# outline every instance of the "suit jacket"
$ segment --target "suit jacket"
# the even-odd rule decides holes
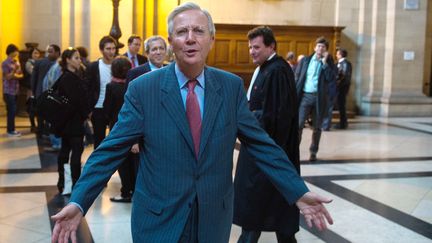
[[[351,82],[352,68],[352,66],[350,62],[346,59],[342,60],[344,61],[339,62],[337,66],[338,68],[337,81],[337,85],[338,87],[349,86]]]
[[[257,119],[260,125],[278,145],[282,147],[299,173],[300,169],[298,129],[298,110],[296,90],[293,71],[283,58],[275,55],[273,58],[263,63],[253,85],[249,102],[249,107]],[[248,230],[263,231],[275,231],[291,235],[299,230],[299,211],[295,205],[289,205],[282,195],[260,169],[252,161],[256,159],[249,154],[247,148],[241,145],[234,184],[235,191],[234,204],[234,223]]]
[[[110,128],[110,130],[117,121],[118,114],[124,102],[124,96],[127,87],[125,82],[122,83],[116,82],[111,81],[111,82],[107,84],[106,88],[105,97],[103,105],[104,114],[107,116],[108,123]]]
[[[89,100],[89,104],[91,108],[93,110],[99,98],[100,88],[100,81],[99,64],[99,60],[93,62],[92,62],[91,62],[87,68],[85,72],[85,82],[87,86]]]
[[[137,54],[138,65],[141,65],[147,62],[148,61],[147,57],[143,56],[144,55]],[[125,56],[129,58],[127,54],[127,52],[123,54]]]
[[[335,84],[336,80],[336,67],[333,59],[330,55],[326,61],[326,65],[321,65],[321,68],[318,80],[317,101],[316,107],[317,121],[320,125],[322,120],[326,116],[328,112],[329,90],[329,85]],[[303,89],[306,81],[307,75],[307,70],[309,66],[310,61],[313,55],[303,58],[300,63],[296,69],[295,78],[296,76],[296,83],[297,95],[299,99],[299,105],[303,96]]]
[[[47,58],[42,58],[44,59],[38,60],[35,62],[33,71],[31,77],[31,85],[33,94],[36,98],[40,96],[41,93],[42,95],[43,90],[42,85],[43,87],[43,80],[50,68],[55,62],[56,61],[52,61]]]
[[[126,81],[127,84],[139,76],[151,71],[150,65],[149,62],[144,63],[144,64],[137,67],[131,69],[127,72]]]
[[[85,213],[121,163],[136,139],[142,137],[143,148],[140,152],[140,163],[132,205],[132,213],[131,228],[134,242],[178,242],[190,212],[192,203],[197,199],[199,216],[198,229],[199,242],[219,243],[228,242],[231,228],[233,212],[233,185],[232,180],[233,160],[233,151],[237,136],[252,156],[257,158],[254,162],[271,180],[283,194],[289,203],[294,203],[308,190],[285,154],[261,128],[247,106],[246,98],[241,79],[233,74],[209,67],[205,67],[205,87],[204,110],[199,155],[195,156],[192,136],[189,127],[175,72],[175,63],[169,66],[143,75],[130,84],[126,93],[124,103],[117,122],[110,133],[89,158],[71,196],[71,200],[81,205]]]

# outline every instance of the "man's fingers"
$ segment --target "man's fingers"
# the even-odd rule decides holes
[[[52,243],[53,243],[57,242],[59,234],[59,224],[60,223],[56,222],[53,230],[52,241]]]
[[[64,237],[64,242],[69,242],[69,240],[70,232],[68,231],[66,231]]]
[[[76,231],[72,231],[71,236],[72,243],[77,243]]]
[[[322,206],[322,214],[323,212],[325,219],[326,217],[327,222],[332,225],[333,224],[333,220],[330,214],[324,206]]]
[[[62,243],[65,242],[64,239],[65,233],[65,229],[64,231],[63,226],[60,231],[60,233],[58,239],[58,243]]]

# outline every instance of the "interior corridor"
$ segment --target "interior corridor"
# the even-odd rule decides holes
[[[305,128],[301,145],[302,175],[311,190],[333,198],[333,202],[327,206],[336,223],[323,233],[308,229],[303,222],[300,232],[296,235],[299,242],[432,242],[432,118],[384,118],[358,117],[351,121],[348,129],[323,132],[317,162],[308,162],[308,148],[311,136],[311,129]],[[23,137],[9,138],[5,135],[5,120],[3,116],[0,120],[0,199],[0,243],[19,242],[50,242],[52,224],[49,217],[57,212],[67,202],[68,198],[58,195],[56,186],[57,180],[57,152],[49,151],[48,144],[31,133],[24,118],[17,118],[17,130],[23,133]],[[130,230],[130,204],[110,202],[109,197],[119,194],[120,183],[119,176],[115,174],[89,211],[78,232],[79,242],[127,243],[132,242]],[[259,242],[264,243],[276,242],[275,234],[271,233],[263,233]],[[239,227],[233,226],[230,243],[235,243],[240,233]],[[92,145],[84,149],[83,162],[92,151]],[[238,150],[234,151],[234,163],[237,159]]]

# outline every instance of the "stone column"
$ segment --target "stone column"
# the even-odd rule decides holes
[[[363,100],[362,107],[369,107],[365,113],[371,115],[377,115],[385,117],[398,116],[428,116],[432,115],[432,99],[427,97],[422,92],[423,79],[425,57],[424,52],[426,36],[427,0],[419,0],[418,9],[410,10],[404,9],[404,0],[388,0],[385,7],[385,29],[383,46],[381,42],[377,42],[377,51],[375,57],[375,65],[371,65],[371,71],[373,79],[368,94]],[[380,59],[381,54],[379,54],[378,46],[383,49],[383,60]],[[382,71],[382,91],[379,79]],[[381,37],[382,31],[377,32],[377,37]],[[382,60],[382,70],[381,72],[379,64]],[[379,7],[382,3],[377,3],[379,13]],[[382,19],[384,16],[375,16]],[[377,21],[377,27],[381,26]],[[382,93],[379,99],[380,91]]]

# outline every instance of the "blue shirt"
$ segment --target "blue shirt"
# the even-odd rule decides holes
[[[318,88],[318,81],[321,69],[322,63],[320,59],[317,59],[316,54],[314,54],[311,59],[308,66],[306,79],[303,91],[307,93],[313,93],[317,92]]]
[[[194,90],[196,95],[197,95],[198,101],[200,107],[201,119],[203,118],[204,106],[204,95],[205,83],[204,70],[203,70],[200,75],[196,78],[198,81],[197,85],[196,85]],[[182,98],[183,104],[186,110],[186,101],[188,89],[187,88],[187,83],[189,79],[180,71],[177,64],[175,64],[175,72],[178,82]]]

